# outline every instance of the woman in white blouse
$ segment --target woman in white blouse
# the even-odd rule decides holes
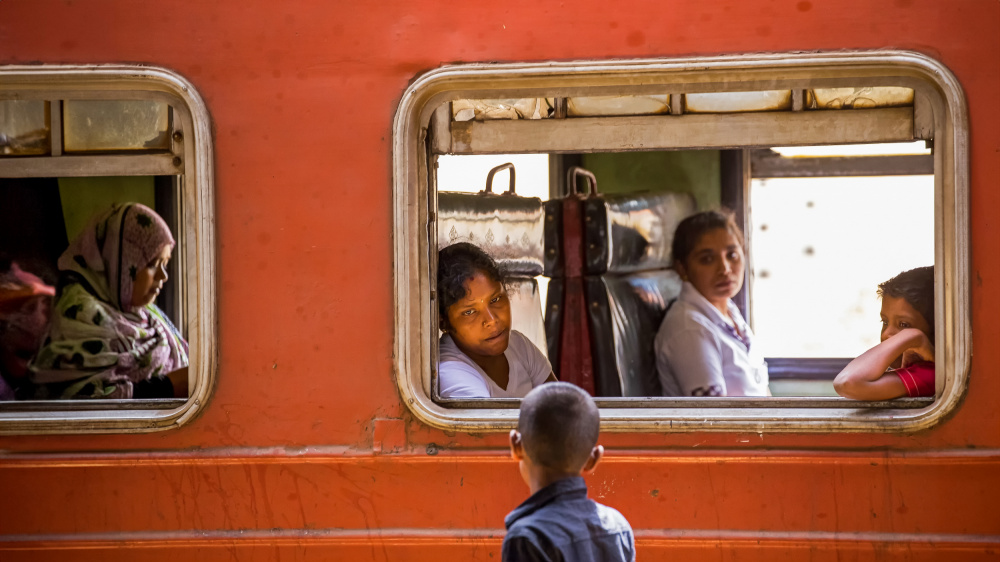
[[[679,296],[670,305],[655,340],[657,368],[664,396],[769,396],[767,366],[759,349],[753,345],[753,334],[731,299],[742,289],[745,271],[743,238],[730,212],[708,211],[688,217],[678,225],[672,245],[674,267],[684,282]]]
[[[438,295],[440,326],[443,333],[439,345],[439,391],[441,398],[522,398],[537,385],[556,380],[546,356],[525,336],[511,327],[511,308],[505,285],[504,273],[495,261],[481,249],[471,243],[457,243],[440,250],[438,262]]]

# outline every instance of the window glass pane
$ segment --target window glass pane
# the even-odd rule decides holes
[[[543,200],[549,199],[549,171],[548,166],[549,156],[545,154],[503,154],[499,155],[443,155],[438,158],[437,183],[438,191],[470,192],[477,193],[485,188],[485,181],[490,169],[508,162],[514,164],[516,181],[515,191],[518,196],[527,197],[537,197]],[[500,171],[495,175],[493,193],[503,193],[508,189],[509,176],[507,171]]]
[[[540,119],[548,117],[553,104],[545,98],[526,98],[524,99],[496,99],[474,100],[457,100],[451,103],[454,121],[479,121],[499,119]]]
[[[572,116],[640,115],[653,114],[664,114],[669,113],[669,95],[636,96],[604,96],[567,98],[567,115]]]
[[[49,126],[47,116],[47,102],[40,100],[6,100],[0,102],[0,155],[32,155],[49,154],[51,146]]]
[[[549,199],[549,156],[545,154],[509,154],[507,155],[445,155],[439,157],[437,176],[438,191],[465,192],[477,193],[485,188],[485,180],[490,170],[499,165],[509,162],[513,164],[515,169],[515,193],[522,197],[538,197],[544,201]],[[509,182],[508,171],[502,171],[495,174],[493,193],[502,193],[507,190]],[[545,304],[547,296],[548,278],[544,276],[537,276],[540,302]],[[439,232],[439,246],[443,245],[447,235]]]
[[[144,100],[140,101],[64,101],[64,126],[65,152],[132,150],[166,150],[170,149],[169,126],[169,106],[161,102]]]
[[[741,92],[707,93],[686,94],[685,99],[685,111],[692,113],[725,113],[755,111],[786,110],[791,108],[791,90],[777,90],[775,91]]]
[[[857,87],[853,88],[835,88],[810,90],[807,99],[807,107],[822,109],[849,109],[903,106],[912,105],[914,94],[912,89],[899,87]]]
[[[929,155],[932,151],[923,140],[910,142],[844,145],[814,146],[786,147],[771,147],[773,151],[784,157],[832,157],[865,156],[918,155]]]
[[[754,179],[751,185],[752,247],[752,322],[757,341],[766,357],[855,357],[880,341],[880,303],[876,294],[877,285],[905,270],[934,264],[934,176],[892,176],[888,177]]]

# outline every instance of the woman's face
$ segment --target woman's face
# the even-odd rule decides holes
[[[156,298],[168,278],[166,268],[171,256],[172,246],[164,247],[158,255],[147,265],[138,269],[133,284],[131,307],[138,308],[151,304]]]
[[[448,327],[445,331],[450,334],[459,348],[474,361],[478,357],[494,357],[503,354],[508,347],[511,322],[510,303],[506,292],[500,283],[477,271],[464,285],[466,292],[465,297],[452,304],[447,310]]]
[[[724,310],[729,299],[737,294],[742,287],[744,276],[744,253],[739,241],[733,233],[726,228],[716,228],[703,234],[683,264],[679,264],[678,271],[685,280],[690,282],[702,295],[720,310]]]

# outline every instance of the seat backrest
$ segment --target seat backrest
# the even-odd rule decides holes
[[[592,336],[592,351],[596,390],[599,396],[622,396],[631,397],[658,396],[662,394],[656,367],[654,343],[656,335],[671,300],[679,294],[682,282],[674,270],[662,269],[628,274],[610,274],[586,277],[585,290],[589,304],[588,313]]]
[[[502,194],[478,193],[438,192],[438,249],[460,242],[468,242],[479,246],[502,265],[509,274],[525,277],[534,277],[543,273],[543,209],[541,199]]]
[[[538,284],[534,277],[543,273],[543,224],[544,218],[542,202],[539,198],[518,196],[507,193],[500,195],[486,192],[474,193],[438,192],[438,249],[460,242],[467,242],[477,245],[497,261],[508,275],[508,292],[511,302],[512,328],[522,333],[546,354],[547,349]]]
[[[626,273],[670,268],[672,243],[675,229],[681,220],[695,212],[695,203],[691,195],[684,193],[637,193],[633,194],[614,194],[589,198],[584,201],[585,225],[585,270],[587,275],[598,275],[606,273]]]
[[[550,361],[555,365],[565,364],[572,366],[571,373],[556,373],[564,380],[579,380],[592,385],[596,396],[655,396],[660,394],[653,344],[668,303],[679,294],[681,283],[678,275],[670,269],[672,240],[677,224],[696,210],[694,199],[688,194],[666,193],[654,194],[643,193],[591,196],[582,199],[583,285],[586,312],[580,315],[576,309],[565,310],[574,281],[565,265],[563,209],[557,200],[546,204],[546,272],[554,278],[549,282],[546,322]],[[582,351],[590,354],[583,363],[561,361],[563,353],[576,354]],[[577,322],[586,323],[585,329],[574,329]]]
[[[655,359],[654,341],[668,305],[679,293],[682,283],[676,272],[670,269],[673,236],[679,222],[696,211],[695,202],[689,194],[661,193],[608,195],[598,198],[589,198],[585,203],[585,267],[587,272],[585,289],[590,305],[587,310],[591,327],[592,351],[597,391],[601,396],[656,396],[661,394]]]

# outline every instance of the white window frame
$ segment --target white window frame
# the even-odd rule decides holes
[[[935,425],[959,405],[967,384],[971,345],[969,299],[968,156],[968,123],[964,94],[955,76],[940,62],[909,50],[796,54],[743,55],[676,59],[451,65],[417,76],[400,99],[393,128],[394,212],[395,376],[402,398],[416,418],[433,427],[470,432],[489,432],[514,428],[517,420],[517,400],[483,400],[440,403],[433,399],[437,352],[436,306],[432,284],[436,269],[436,197],[428,167],[431,151],[427,144],[428,130],[441,126],[443,104],[458,99],[483,99],[773,90],[866,85],[910,86],[924,105],[914,109],[914,129],[932,127],[934,140],[935,196],[935,266],[937,396],[932,403],[911,399],[878,404],[850,402],[839,398],[644,398],[600,399],[602,431],[892,432],[921,430]],[[823,143],[822,127],[814,128],[812,140],[780,129],[760,138],[748,131],[746,141],[696,128],[705,115],[686,120],[698,146],[687,146],[676,130],[661,134],[644,125],[644,141],[659,134],[658,145],[612,146],[628,136],[609,126],[598,150],[674,148],[745,148]],[[499,152],[505,134],[540,126],[525,120],[487,126],[495,134],[486,140]],[[539,146],[554,141],[556,149],[534,147],[524,152],[576,151],[572,139],[535,137]],[[828,110],[863,128],[862,110]],[[732,122],[751,123],[759,116],[740,116]],[[619,118],[622,124],[636,125],[636,117]],[[825,137],[830,144],[856,141]]]
[[[186,267],[182,273],[188,343],[190,347],[189,392],[188,399],[138,400],[97,400],[0,402],[0,434],[135,433],[177,428],[195,417],[206,404],[216,383],[217,316],[215,289],[214,178],[212,135],[208,108],[192,84],[175,72],[162,68],[133,65],[42,65],[38,66],[0,66],[0,99],[81,100],[157,100],[169,104],[173,110],[172,150],[162,154],[64,155],[23,157],[11,156],[0,158],[0,177],[50,177],[126,175],[180,175],[183,206],[179,211],[180,221],[176,254],[182,254]]]

